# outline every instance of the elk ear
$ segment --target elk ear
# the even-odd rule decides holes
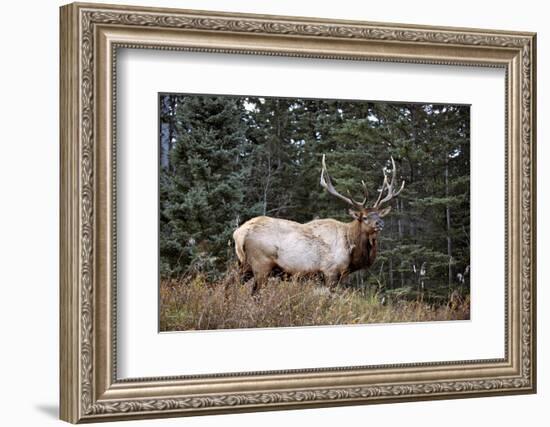
[[[387,206],[387,207],[383,209],[378,212],[379,217],[383,217],[387,215],[391,210],[391,206]]]
[[[361,216],[359,215],[361,214],[351,209],[348,210],[349,213],[354,219],[359,220]]]

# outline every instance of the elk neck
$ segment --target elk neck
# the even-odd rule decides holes
[[[363,229],[360,221],[355,220],[348,224],[347,238],[351,249],[351,253],[349,270],[351,272],[370,267],[373,263],[376,257],[377,245],[376,235],[368,235]]]

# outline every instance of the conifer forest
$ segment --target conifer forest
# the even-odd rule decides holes
[[[219,95],[171,94],[159,94],[159,202],[160,330],[214,329],[450,320],[470,319],[470,106],[466,105]],[[374,202],[383,188],[384,175],[391,172],[393,157],[396,167],[396,181],[406,183],[401,193],[390,201],[391,212],[384,217],[384,229],[379,233],[376,258],[371,266],[344,276],[333,290],[326,287],[321,275],[305,276],[274,273],[255,295],[252,289],[254,278],[244,274],[236,256],[233,232],[252,217],[265,216],[305,223],[317,219],[331,218],[343,222],[353,221],[344,202],[328,193],[320,184],[323,154],[334,186],[339,193],[360,201],[366,188],[369,202]]]

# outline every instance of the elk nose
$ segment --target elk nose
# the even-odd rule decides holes
[[[376,227],[378,230],[382,230],[384,226],[384,221],[382,219],[378,219],[376,222]]]

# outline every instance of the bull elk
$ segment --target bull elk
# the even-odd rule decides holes
[[[369,268],[374,262],[377,251],[377,236],[384,226],[383,218],[391,211],[391,206],[382,206],[400,194],[405,184],[404,180],[399,189],[395,189],[396,171],[395,160],[391,158],[392,169],[390,180],[384,167],[383,172],[383,182],[377,199],[371,207],[367,207],[368,194],[365,182],[362,181],[364,199],[360,202],[339,193],[334,187],[326,166],[325,158],[323,154],[320,184],[327,192],[351,206],[349,213],[354,220],[346,223],[331,219],[317,219],[304,224],[288,220],[263,216],[253,218],[241,225],[233,234],[237,256],[242,267],[254,275],[254,292],[264,283],[271,272],[276,268],[290,274],[322,273],[326,284],[332,288],[346,275],[355,271]]]

